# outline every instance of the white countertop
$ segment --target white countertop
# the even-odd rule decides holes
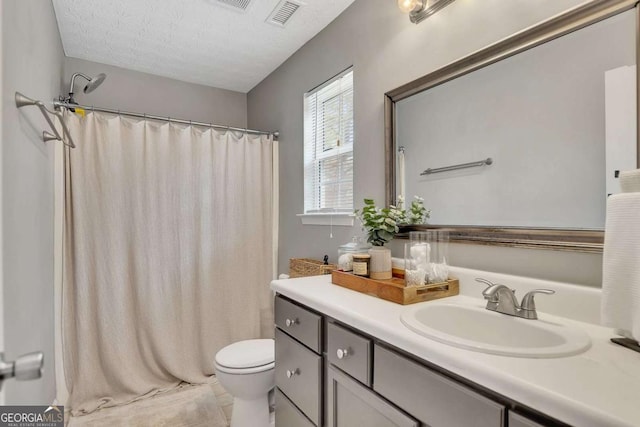
[[[316,276],[307,278],[276,280],[270,284],[273,290],[415,356],[433,363],[449,371],[568,424],[583,427],[622,426],[640,426],[640,354],[609,342],[614,335],[611,329],[566,318],[566,323],[579,326],[589,334],[592,340],[590,350],[575,356],[546,359],[521,358],[493,355],[462,349],[434,341],[409,330],[399,319],[403,311],[416,305],[403,306],[331,284],[331,276]],[[441,301],[455,302],[484,306],[484,300],[459,294]],[[543,312],[538,304],[540,322],[553,317]],[[586,299],[592,306],[594,300],[587,291]],[[461,289],[470,287],[461,279]],[[482,288],[478,288],[478,297]]]

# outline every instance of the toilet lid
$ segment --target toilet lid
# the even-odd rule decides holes
[[[273,339],[258,339],[250,340],[240,341],[227,346],[222,349],[216,354],[215,359],[216,363],[221,366],[238,369],[256,367],[269,364],[274,362],[274,358],[275,348]]]

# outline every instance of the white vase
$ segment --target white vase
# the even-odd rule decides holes
[[[370,278],[375,279],[392,279],[392,271],[391,250],[381,246],[375,246],[368,251],[371,257],[370,262]]]

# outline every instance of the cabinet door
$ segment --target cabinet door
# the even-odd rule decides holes
[[[302,412],[277,388],[275,390],[276,409],[275,416],[275,427],[314,427],[314,424],[306,418]]]
[[[522,416],[512,412],[509,412],[508,417],[508,427],[544,427],[542,425]]]
[[[275,384],[315,425],[322,426],[321,411],[322,357],[316,354],[281,331],[276,328],[275,337]]]
[[[356,426],[365,427],[419,427],[419,423],[368,389],[330,365],[327,372],[328,394],[328,422],[327,427],[352,427]]]

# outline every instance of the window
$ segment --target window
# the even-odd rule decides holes
[[[349,69],[304,96],[304,214],[333,213],[353,214],[353,142],[354,136],[353,113],[353,71]]]

